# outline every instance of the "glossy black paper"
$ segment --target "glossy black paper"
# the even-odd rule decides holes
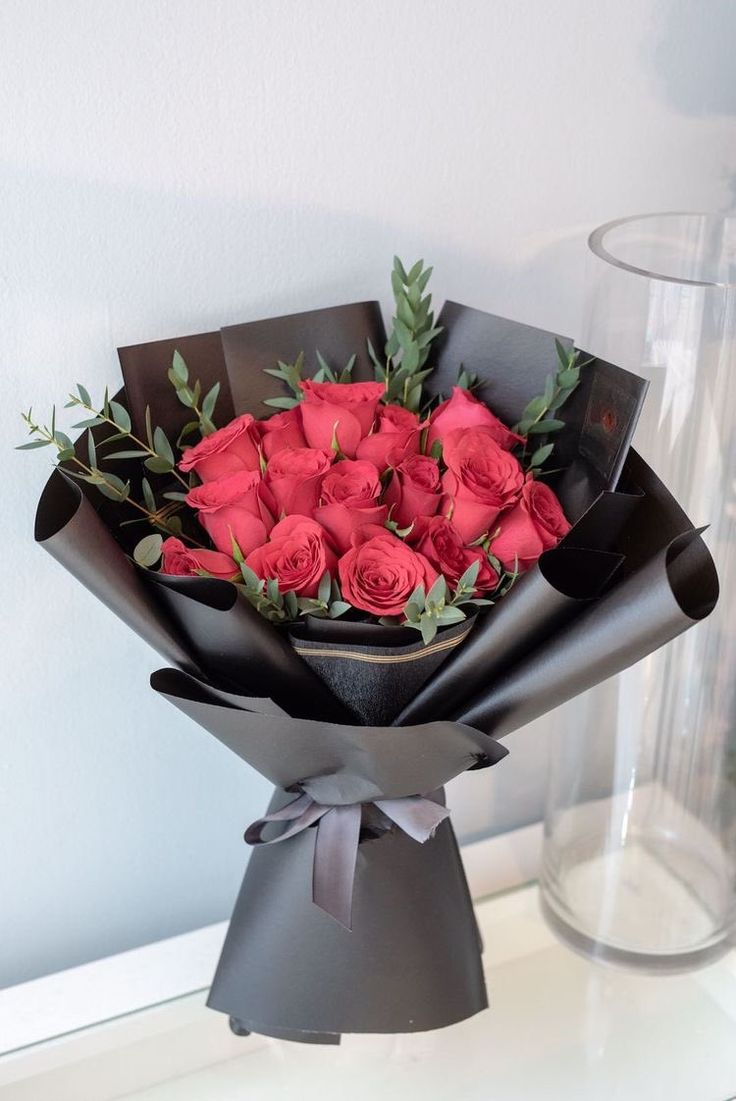
[[[401,1032],[439,1027],[475,1013],[486,1005],[477,932],[452,829],[447,821],[422,845],[396,829],[373,829],[372,799],[429,794],[464,770],[496,764],[505,752],[494,740],[635,661],[708,614],[717,599],[717,580],[705,543],[657,477],[629,447],[647,384],[615,366],[595,360],[583,369],[580,385],[564,409],[565,428],[557,439],[555,488],[574,526],[561,545],[541,558],[498,605],[477,616],[459,645],[448,644],[403,695],[394,688],[408,668],[391,659],[417,642],[405,629],[353,623],[303,624],[289,637],[260,618],[228,583],[199,578],[163,578],[133,566],[128,555],[141,530],[116,526],[125,510],[56,472],[43,492],[36,521],[37,540],[176,668],[154,674],[153,687],[276,785],[273,808],[303,792],[330,806],[361,802],[365,816],[358,852],[351,933],[312,903],[313,827],[280,844],[258,846],[251,857],[210,997],[210,1004],[264,1034],[316,1042],[336,1043],[341,1032]],[[121,349],[126,401],[138,426],[149,403],[155,420],[174,434],[188,418],[165,377],[176,347],[205,387],[221,381],[218,424],[243,411],[264,417],[262,401],[278,384],[261,369],[305,351],[308,365],[317,346],[336,368],[357,353],[355,379],[371,378],[364,340],[379,348],[385,339],[377,303],[358,304],[233,326],[221,331]],[[478,394],[509,424],[557,367],[553,335],[449,302],[442,311],[430,392],[448,394],[461,363],[483,381]]]

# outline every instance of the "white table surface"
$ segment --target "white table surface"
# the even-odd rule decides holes
[[[485,962],[492,1008],[470,1020],[439,1032],[397,1037],[345,1037],[339,1049],[244,1037],[241,1055],[124,1097],[128,1101],[315,1101],[348,1097],[353,1101],[406,1099],[484,1101],[689,1101],[724,1101],[736,1095],[736,952],[700,970],[676,976],[653,976],[588,962],[555,940],[539,913],[536,887],[527,887],[480,903],[478,913],[486,945]]]

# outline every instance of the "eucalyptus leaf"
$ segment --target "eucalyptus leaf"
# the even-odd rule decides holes
[[[134,548],[133,556],[136,563],[144,567],[152,567],[157,563],[161,556],[161,549],[163,540],[161,534],[149,534],[141,539]]]

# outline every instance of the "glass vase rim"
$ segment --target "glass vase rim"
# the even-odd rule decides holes
[[[588,246],[592,253],[612,266],[654,280],[688,286],[729,289],[736,288],[736,280],[694,279],[648,269],[631,263],[620,258],[610,251],[604,242],[605,237],[613,230],[632,223],[658,219],[675,218],[706,219],[715,222],[725,223],[734,219],[733,215],[718,212],[696,211],[662,211],[631,215],[611,220],[596,227],[589,235],[587,240]]]

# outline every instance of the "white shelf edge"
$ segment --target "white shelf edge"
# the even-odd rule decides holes
[[[86,1096],[83,1087],[85,1061],[94,1069],[96,1089],[100,1091],[99,1059],[123,1046],[142,1044],[154,1034],[158,1041],[146,1059],[136,1061],[136,1081],[121,1085],[119,1060],[111,1061],[111,1093],[95,1094],[95,1101],[119,1095],[122,1090],[141,1089],[171,1074],[174,1056],[178,1074],[243,1053],[242,1041],[231,1035],[222,1016],[213,1012],[206,1028],[201,1025],[203,992],[210,984],[228,924],[221,922],[0,991],[0,1040],[6,1053],[0,1057],[0,1087],[15,1087],[12,1096],[25,1100],[24,1083],[53,1071],[69,1068],[69,1101],[79,1101]],[[543,826],[540,822],[460,848],[472,895],[475,900],[527,883],[537,876]],[[62,1082],[55,1076],[54,1101],[67,1101]],[[28,1092],[29,1101],[41,1101],[42,1092]]]

